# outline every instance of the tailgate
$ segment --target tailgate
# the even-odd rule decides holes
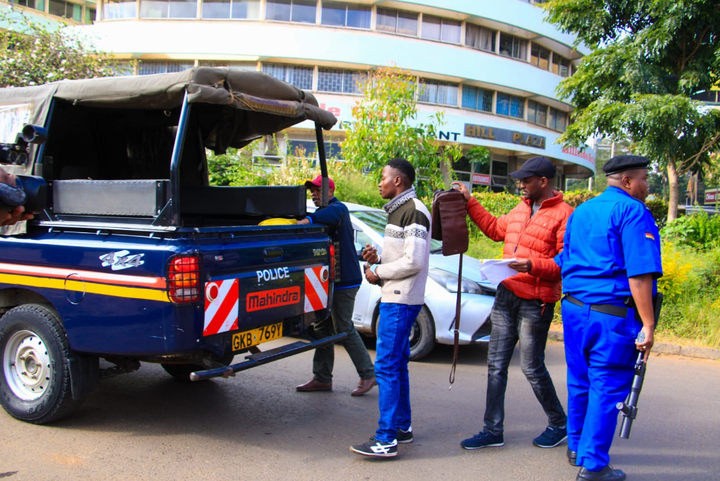
[[[221,245],[205,246],[201,248],[204,289],[204,319],[203,336],[210,336],[235,331],[245,331],[300,316],[307,317],[307,325],[329,306],[332,293],[331,270],[331,242],[322,230],[311,231],[295,228],[284,229],[284,234],[243,236],[225,240]],[[267,340],[282,336],[279,332],[267,330],[248,334],[264,335]],[[235,348],[247,347],[239,337],[232,340]]]

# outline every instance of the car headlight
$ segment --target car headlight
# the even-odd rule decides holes
[[[448,291],[455,294],[458,290],[458,275],[441,269],[434,268],[429,270],[428,276]],[[481,294],[482,292],[480,287],[476,282],[464,277],[461,280],[460,293]]]

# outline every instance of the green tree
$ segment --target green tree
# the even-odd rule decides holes
[[[53,26],[41,20],[32,20],[22,13],[11,10],[0,13],[0,24],[4,25],[5,29],[0,29],[0,87],[12,87],[38,85],[62,79],[75,79],[114,76],[121,69],[111,55],[96,51],[91,40],[66,25]]]
[[[394,67],[381,67],[369,72],[363,86],[364,97],[353,108],[354,121],[347,132],[346,139],[342,144],[343,156],[354,165],[364,170],[373,172],[378,178],[383,166],[390,160],[397,157],[405,158],[415,166],[418,178],[416,187],[419,195],[427,200],[434,190],[446,186],[451,170],[451,161],[461,157],[461,151],[458,145],[439,146],[436,140],[438,127],[443,124],[442,113],[433,114],[428,124],[410,122],[417,118],[417,85],[416,78],[407,72]]]
[[[720,75],[720,4],[715,0],[608,0],[601,2],[590,0],[552,0],[542,6],[547,10],[548,20],[564,31],[577,36],[577,41],[593,47],[592,52],[583,58],[575,74],[561,82],[559,90],[560,97],[571,100],[577,108],[572,116],[573,122],[559,140],[565,144],[579,146],[591,136],[606,136],[613,140],[629,139],[631,151],[657,161],[666,170],[669,187],[669,220],[677,217],[679,194],[679,175],[690,170],[698,170],[708,159],[720,139],[720,110],[705,108],[702,103],[692,100],[692,96],[711,88]]]

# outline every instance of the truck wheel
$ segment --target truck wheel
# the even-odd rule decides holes
[[[185,382],[191,382],[190,375],[193,372],[207,369],[206,367],[194,364],[177,364],[170,363],[166,364],[161,364],[165,371],[178,381]],[[234,357],[234,353],[229,353],[218,359],[216,361],[226,366],[231,364]]]
[[[410,338],[410,360],[415,361],[419,360],[429,354],[435,346],[436,341],[434,324],[430,313],[426,306],[423,306],[412,328]]]
[[[36,424],[45,424],[68,415],[82,404],[82,400],[76,400],[72,398],[68,359],[71,353],[63,325],[56,312],[44,306],[28,304],[14,308],[3,315],[0,319],[0,353],[3,365],[0,371],[0,402],[5,410],[12,416],[20,420]]]

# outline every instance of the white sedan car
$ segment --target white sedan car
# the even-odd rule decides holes
[[[418,360],[430,353],[436,343],[452,345],[454,341],[454,326],[457,292],[458,255],[445,257],[441,253],[441,242],[432,240],[429,270],[425,293],[425,303],[413,327],[410,340],[411,360]],[[459,344],[487,342],[490,331],[489,315],[493,304],[496,285],[482,283],[478,260],[464,255],[463,276],[461,284],[461,308]],[[349,210],[355,234],[355,243],[360,263],[364,263],[359,252],[368,243],[377,247],[381,253],[387,217],[383,210],[345,202]],[[378,308],[381,297],[380,287],[368,283],[364,278],[356,298],[353,314],[353,323],[360,334],[374,337],[378,315]],[[308,201],[308,211],[314,211],[315,205]]]

